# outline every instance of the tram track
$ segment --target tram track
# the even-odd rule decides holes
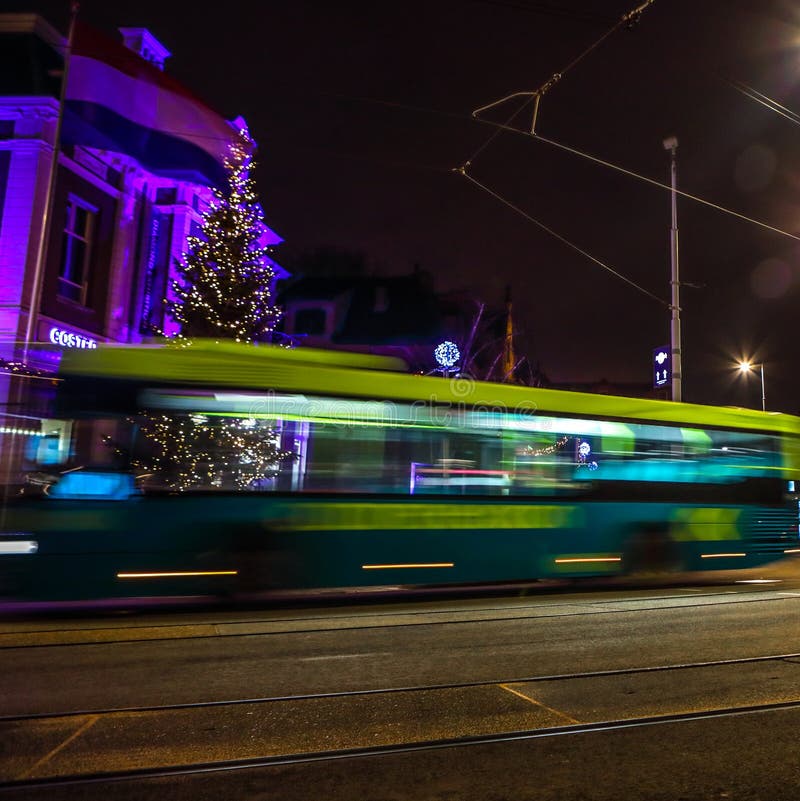
[[[249,704],[287,703],[326,699],[340,699],[388,695],[402,693],[415,693],[550,682],[564,682],[713,668],[730,667],[739,665],[783,662],[800,665],[800,652],[673,664],[648,666],[592,671],[498,678],[488,680],[417,685],[272,696],[153,705],[83,709],[52,713],[41,713],[0,715],[0,723],[55,720],[65,718],[106,716],[239,706]]]
[[[17,792],[34,799],[63,788],[93,785],[102,793],[104,784],[126,783],[132,793],[149,780],[250,770],[265,771],[297,765],[364,759],[378,760],[398,755],[578,736],[611,737],[615,731],[646,732],[648,727],[740,718],[747,729],[747,716],[799,713],[800,651],[772,649],[768,640],[745,656],[713,659],[726,653],[708,653],[706,661],[679,651],[673,659],[651,655],[644,664],[606,669],[557,671],[528,674],[523,663],[505,675],[473,681],[446,681],[457,676],[442,673],[443,682],[422,681],[417,684],[387,681],[365,688],[360,678],[350,682],[353,689],[225,698],[217,691],[193,702],[101,707],[0,715],[0,740],[8,744],[0,756],[0,794]],[[631,611],[650,612],[701,600],[703,606],[743,601],[792,600],[791,594],[744,592],[731,599],[730,594],[638,596],[626,599],[571,599],[563,606],[592,606],[603,613],[627,603]],[[507,620],[508,605],[482,604],[473,609],[369,610],[366,617],[382,617],[384,629],[397,624],[398,615],[438,616],[435,621],[419,618],[414,625],[451,622],[441,615],[490,613],[488,620]],[[313,631],[326,617],[316,613],[283,621],[299,632]],[[539,610],[550,616],[552,604],[536,602],[516,607],[533,618]],[[337,615],[347,631],[364,618],[360,615]]]
[[[654,726],[699,722],[716,719],[740,717],[782,711],[800,710],[800,700],[726,707],[693,712],[614,719],[570,725],[516,730],[489,734],[424,740],[373,746],[301,752],[236,759],[227,759],[122,770],[98,771],[43,777],[0,780],[0,793],[21,790],[46,790],[61,787],[142,781],[150,779],[186,777],[194,775],[280,767],[352,759],[376,758],[427,751],[462,748],[561,737],[608,733]]]

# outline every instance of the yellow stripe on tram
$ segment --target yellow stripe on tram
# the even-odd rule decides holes
[[[401,569],[424,568],[454,568],[454,562],[449,562],[447,563],[419,563],[397,564],[366,564],[362,565],[362,569],[366,570],[383,569]]]
[[[185,571],[163,572],[121,572],[116,574],[118,579],[156,578],[177,577],[219,576],[238,575],[238,570],[224,570],[222,571]]]
[[[608,557],[610,556],[602,557],[585,557],[557,558],[554,560],[556,564],[581,563],[613,562],[621,562],[622,557],[620,556]]]
[[[729,553],[719,553],[701,554],[701,558],[712,558],[735,557],[746,557],[747,554],[743,552],[734,553],[733,551]]]

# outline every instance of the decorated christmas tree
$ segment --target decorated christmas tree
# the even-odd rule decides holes
[[[201,236],[188,238],[188,250],[178,268],[178,278],[172,284],[173,299],[166,302],[168,314],[180,325],[178,337],[184,340],[201,337],[249,342],[267,341],[280,316],[280,310],[272,303],[271,290],[274,274],[266,249],[258,243],[264,230],[263,212],[257,197],[253,177],[255,144],[244,126],[231,146],[225,164],[228,180],[227,191],[214,190],[214,199],[203,217]]]
[[[145,438],[143,451],[134,459],[134,463],[143,473],[146,486],[177,491],[194,489],[249,490],[269,487],[271,481],[278,472],[280,461],[291,455],[280,450],[278,431],[268,423],[252,418],[224,417],[210,417],[200,414],[160,414],[146,413],[137,421]]]
[[[244,127],[231,147],[226,162],[228,184],[226,191],[214,190],[214,200],[204,215],[201,234],[188,240],[188,250],[178,268],[178,279],[172,283],[173,299],[165,301],[168,314],[180,325],[174,343],[190,346],[193,339],[204,338],[251,343],[267,341],[281,313],[270,297],[274,274],[266,249],[259,244],[265,226],[252,175],[255,144]],[[271,423],[253,418],[208,416],[201,414],[154,414],[148,411],[138,421],[144,437],[144,448],[134,462],[153,486],[180,491],[195,488],[241,490],[267,486],[277,473],[280,461],[289,455],[279,448],[279,433]]]

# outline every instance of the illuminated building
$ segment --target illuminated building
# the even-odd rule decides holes
[[[188,171],[183,163],[153,165],[133,150],[108,149],[76,143],[78,138],[63,135],[69,130],[60,102],[66,38],[37,14],[0,14],[0,367],[0,409],[0,450],[5,431],[21,427],[13,415],[13,404],[29,404],[49,382],[31,379],[45,377],[57,367],[60,353],[67,347],[92,347],[101,342],[139,342],[162,330],[170,333],[170,320],[165,320],[164,305],[177,262],[186,250],[187,237],[199,233],[202,214],[212,197],[207,173]],[[121,28],[122,42],[111,45],[144,73],[165,75],[163,82],[178,94],[193,97],[163,71],[169,51],[144,28]],[[261,242],[265,246],[277,245],[282,239],[264,225]],[[74,49],[66,86],[72,86],[79,72]],[[168,153],[155,133],[150,152]],[[57,164],[51,169],[56,138],[60,138]],[[277,281],[288,274],[272,261]],[[233,130],[246,124],[241,118],[229,124]],[[60,117],[64,121],[61,137],[57,137]]]

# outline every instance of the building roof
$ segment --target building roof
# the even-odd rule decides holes
[[[298,302],[314,301],[329,302],[334,301],[341,304],[341,312],[331,339],[334,344],[407,344],[432,342],[440,335],[441,314],[437,297],[422,276],[415,273],[409,275],[389,277],[372,276],[346,277],[315,276],[300,278],[284,288],[279,297],[281,305],[288,307]]]

